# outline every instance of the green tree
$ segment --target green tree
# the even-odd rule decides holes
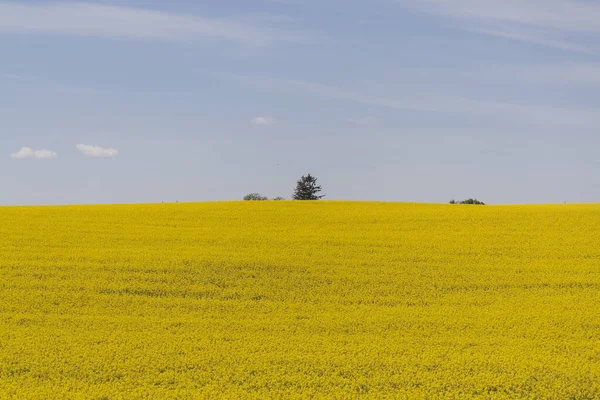
[[[297,185],[293,195],[293,200],[318,200],[324,197],[324,195],[318,195],[322,190],[321,186],[317,184],[317,178],[313,176],[309,174],[301,177],[297,182]]]
[[[259,193],[251,193],[243,197],[244,202],[245,201],[264,201],[269,199],[265,196],[263,196]]]

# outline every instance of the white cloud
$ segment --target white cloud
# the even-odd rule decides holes
[[[255,117],[255,118],[251,120],[251,123],[255,125],[272,125],[276,123],[276,121],[273,117],[269,117],[259,116],[260,117]]]
[[[58,156],[56,152],[44,149],[39,150],[35,150],[29,147],[22,147],[19,151],[10,155],[11,158],[18,159],[34,158],[37,159],[50,159],[55,158]]]
[[[468,31],[567,50],[583,52],[595,52],[583,38],[600,35],[600,3],[594,1],[572,0],[418,0],[395,0],[398,2],[416,10],[445,17],[457,22],[457,26]]]
[[[79,144],[75,147],[87,157],[104,158],[111,158],[116,157],[119,153],[118,149],[110,148],[103,148],[99,146],[93,145],[89,145]]]
[[[44,33],[86,36],[151,40],[223,40],[251,46],[265,46],[280,42],[298,42],[311,40],[308,34],[282,28],[280,24],[273,23],[266,17],[256,19],[248,18],[211,18],[146,9],[76,2],[30,5],[0,2],[0,33]],[[278,20],[274,17],[270,20]]]

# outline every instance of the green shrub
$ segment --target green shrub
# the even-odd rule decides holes
[[[470,198],[465,200],[459,201],[454,200],[454,199],[450,201],[450,204],[460,204],[479,205],[484,205],[486,204],[476,199]]]
[[[244,202],[245,201],[264,201],[268,200],[268,197],[264,196],[263,196],[259,193],[251,193],[243,197]]]

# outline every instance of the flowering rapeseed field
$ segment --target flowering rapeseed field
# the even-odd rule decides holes
[[[342,202],[236,202],[228,203],[0,208],[0,399],[68,399],[321,398],[326,399],[375,398],[490,398],[585,399],[600,398],[600,205],[512,206],[467,206]]]

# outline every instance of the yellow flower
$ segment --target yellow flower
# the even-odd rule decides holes
[[[142,399],[243,398],[247,399],[452,398],[508,399],[513,398],[576,399],[600,398],[600,205],[474,206],[320,201],[316,202],[237,202],[185,204],[0,208],[0,399]]]

